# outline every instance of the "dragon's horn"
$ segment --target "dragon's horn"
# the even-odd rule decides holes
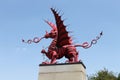
[[[49,25],[50,25],[51,28],[55,30],[57,30],[56,25],[51,22],[50,22],[46,20],[44,21]]]

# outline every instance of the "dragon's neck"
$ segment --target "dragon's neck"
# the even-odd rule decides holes
[[[57,41],[57,38],[54,38],[51,43],[49,47],[50,50],[55,50]]]

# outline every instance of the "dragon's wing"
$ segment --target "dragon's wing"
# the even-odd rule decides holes
[[[70,36],[68,35],[68,31],[66,31],[66,27],[63,22],[63,20],[61,20],[61,16],[54,10],[56,9],[51,8],[52,13],[53,12],[55,19],[58,33],[57,42],[56,46],[59,47],[61,47],[65,45],[71,45],[72,44],[72,40]]]

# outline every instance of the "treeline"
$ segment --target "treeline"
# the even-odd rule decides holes
[[[105,67],[104,69],[99,71],[95,74],[93,74],[93,75],[88,77],[88,80],[120,80],[120,73],[117,74],[117,75],[112,71],[108,71]]]

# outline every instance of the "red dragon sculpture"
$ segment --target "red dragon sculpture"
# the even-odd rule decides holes
[[[55,64],[57,59],[60,59],[65,56],[65,58],[69,59],[65,62],[72,63],[79,62],[78,57],[78,53],[76,49],[76,47],[82,47],[86,49],[92,46],[92,44],[96,44],[97,40],[102,36],[102,31],[98,37],[97,35],[96,39],[93,39],[89,45],[87,42],[82,43],[84,44],[73,45],[71,37],[68,35],[69,33],[66,29],[66,27],[63,22],[64,22],[61,18],[61,17],[57,12],[55,9],[51,8],[52,13],[53,13],[55,18],[56,24],[54,24],[48,21],[44,21],[53,29],[48,33],[47,31],[46,34],[41,38],[36,37],[32,40],[29,40],[25,43],[32,43],[30,42],[38,43],[41,39],[46,38],[46,39],[50,38],[53,39],[53,40],[48,48],[48,51],[45,51],[45,49],[42,49],[41,53],[45,54],[51,61],[49,62],[43,62],[43,64]],[[24,40],[21,41],[25,42]]]

